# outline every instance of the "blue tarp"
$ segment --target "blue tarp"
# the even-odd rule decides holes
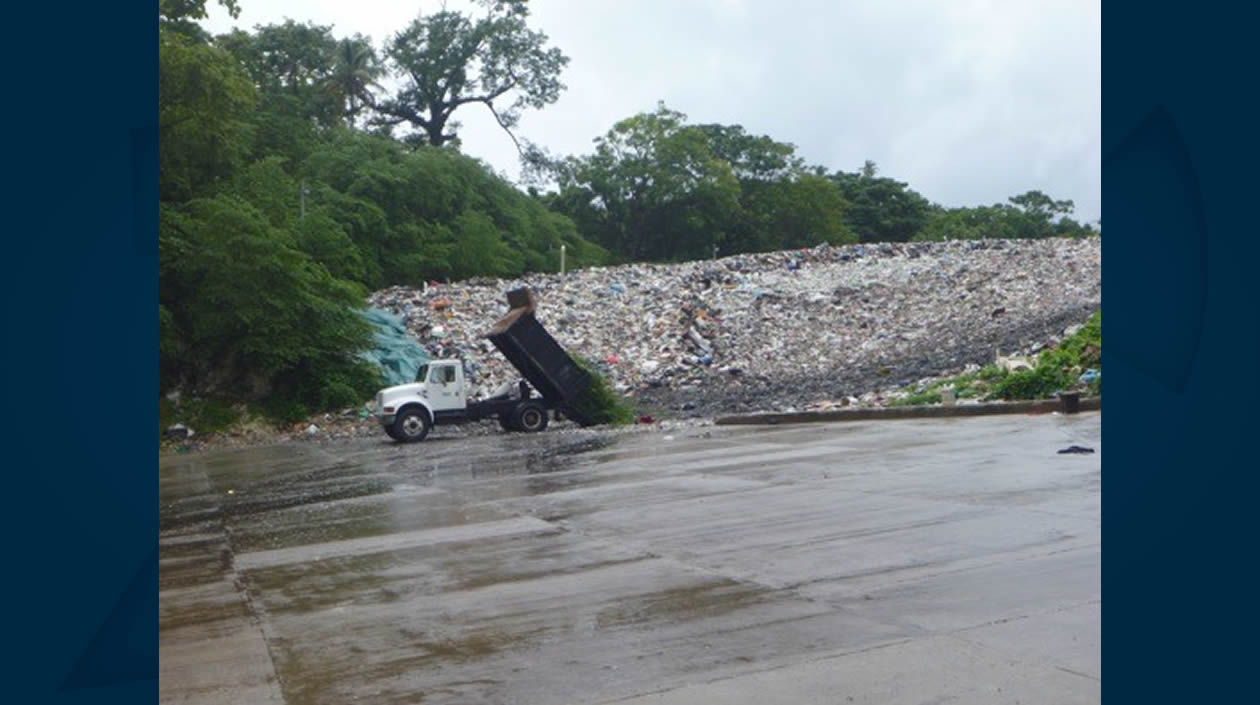
[[[361,356],[379,366],[383,371],[387,384],[394,385],[413,382],[419,367],[431,358],[407,330],[401,317],[382,309],[372,307],[362,311],[362,315],[373,325],[375,347]]]

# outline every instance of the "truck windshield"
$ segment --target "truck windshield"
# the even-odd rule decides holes
[[[426,364],[422,364],[418,369],[414,382],[424,382],[427,378],[429,366]]]

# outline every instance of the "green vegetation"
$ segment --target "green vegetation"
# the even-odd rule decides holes
[[[191,428],[198,434],[213,433],[225,430],[243,418],[243,413],[226,401],[214,399],[188,399],[174,402],[162,396],[159,401],[159,434],[164,433],[167,428],[176,423],[182,423]]]
[[[356,311],[369,291],[385,286],[490,275],[503,277],[557,270],[562,246],[570,269],[626,261],[666,261],[834,243],[1098,234],[1068,218],[1073,204],[1033,191],[988,208],[941,208],[868,162],[854,174],[807,164],[792,145],[749,133],[740,125],[696,124],[664,105],[616,122],[587,155],[554,157],[514,133],[523,112],[542,109],[559,99],[567,57],[530,23],[528,4],[520,0],[478,0],[468,12],[444,9],[423,13],[382,44],[360,35],[336,36],[331,27],[292,20],[212,37],[197,23],[206,17],[206,0],[159,0],[159,372],[162,393],[177,388],[187,397],[245,402],[280,422],[312,412],[358,404],[380,385],[379,374],[356,355],[370,344],[370,331]],[[460,151],[458,116],[476,110],[489,112],[518,146],[532,186],[524,191]],[[1060,378],[1045,371],[1046,379],[1007,382],[1003,393],[1027,393]],[[603,409],[617,397],[602,387],[592,405]],[[216,0],[236,17],[238,0]],[[211,414],[201,428],[214,428],[224,416]]]
[[[1005,400],[1046,398],[1077,385],[1079,376],[1087,369],[1101,370],[1101,312],[1093,315],[1080,331],[1064,340],[1055,348],[1044,351],[1038,355],[1036,367],[1032,370],[1011,373],[1002,378],[995,387],[992,396]],[[1097,387],[1100,391],[1100,378]]]
[[[159,2],[160,247],[159,364],[162,391],[176,388],[207,397],[252,401],[276,420],[293,419],[302,408],[313,411],[359,404],[382,384],[378,373],[355,355],[370,344],[370,328],[355,312],[373,287],[484,275],[508,276],[558,269],[560,246],[565,246],[571,268],[603,263],[607,253],[580,236],[574,224],[453,148],[432,146],[455,140],[446,117],[465,102],[453,99],[433,125],[442,139],[414,140],[391,137],[390,116],[407,112],[408,101],[430,103],[429,86],[412,87],[379,104],[372,92],[383,69],[411,62],[456,61],[435,48],[435,39],[483,43],[497,58],[465,56],[461,61],[479,66],[481,77],[463,73],[464,63],[449,64],[445,74],[487,88],[507,101],[498,113],[508,124],[523,108],[545,104],[559,88],[548,83],[564,62],[540,48],[543,38],[524,29],[525,11],[516,3],[491,3],[483,19],[465,24],[449,11],[422,17],[391,42],[382,66],[366,37],[335,38],[328,27],[292,22],[211,38],[192,21],[205,16],[204,2]],[[510,73],[529,70],[514,94],[495,82]],[[358,128],[371,113],[373,130]],[[477,100],[494,111],[494,97]]]
[[[1091,225],[1079,223],[1068,216],[1075,210],[1071,200],[1057,201],[1038,190],[1009,198],[1009,203],[969,208],[933,208],[931,214],[911,239],[918,241],[934,241],[976,239],[1032,239],[1052,237],[1082,237],[1097,236],[1101,233]]]
[[[737,125],[689,125],[685,115],[660,104],[655,112],[636,115],[616,123],[606,135],[595,140],[596,149],[593,155],[540,162],[560,186],[558,192],[545,198],[551,208],[572,217],[581,230],[624,261],[710,258],[716,246],[723,253],[759,251],[857,241],[843,219],[847,205],[839,186],[807,169],[792,145],[750,135]]]
[[[574,404],[577,411],[591,420],[594,424],[626,425],[634,422],[634,412],[624,397],[616,393],[608,382],[589,361],[574,354],[573,358],[577,365],[591,375],[593,382]]]
[[[957,398],[977,398],[989,400],[1029,400],[1051,398],[1059,391],[1080,388],[1079,378],[1084,371],[1090,369],[1101,371],[1101,311],[1091,316],[1081,329],[1061,342],[1057,347],[1040,352],[1034,369],[1008,372],[992,364],[974,372],[933,382],[922,390],[892,402],[891,406],[906,406],[939,403],[941,392],[952,387]],[[1101,376],[1082,387],[1087,395],[1096,396],[1101,394]]]
[[[976,371],[946,379],[938,380],[926,386],[923,390],[893,401],[889,406],[907,406],[940,403],[941,393],[947,389],[952,388],[957,399],[986,398],[996,384],[1006,373],[995,365],[988,365]]]

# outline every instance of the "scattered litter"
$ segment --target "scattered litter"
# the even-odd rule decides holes
[[[1030,371],[1034,369],[1033,361],[1026,357],[1005,357],[998,355],[995,361],[998,367],[1008,372]]]
[[[308,436],[312,436],[318,434],[320,429],[316,424],[311,424],[306,428],[305,432]]]
[[[166,436],[171,439],[178,440],[191,438],[195,435],[195,431],[191,428],[182,423],[177,423],[170,426],[166,430]]]
[[[1074,445],[1058,451],[1059,454],[1091,454],[1095,452],[1095,450],[1091,448]]]

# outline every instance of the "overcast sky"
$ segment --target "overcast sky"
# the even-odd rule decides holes
[[[808,163],[855,172],[867,158],[878,163],[881,174],[905,181],[930,200],[948,206],[991,204],[1034,188],[1076,203],[1076,219],[1091,222],[1101,218],[1101,17],[1100,0],[533,0],[530,23],[572,59],[561,79],[568,87],[556,104],[524,114],[519,133],[557,154],[582,154],[619,119],[651,109],[661,100],[694,121],[742,125],[750,132],[794,144]],[[441,1],[424,0],[240,0],[242,14],[234,21],[214,3],[205,26],[214,33],[295,19],[333,26],[336,36],[363,33],[378,46],[420,13],[440,9]],[[464,152],[485,160],[510,179],[519,176],[516,150],[485,109],[470,105],[456,112]],[[450,10],[469,5],[451,0]]]

